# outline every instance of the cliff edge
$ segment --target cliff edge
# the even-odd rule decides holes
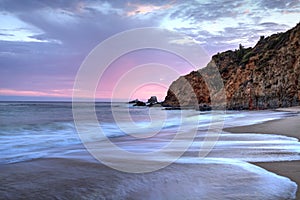
[[[207,85],[207,81],[216,79],[219,75],[223,83],[222,87],[225,92],[225,97],[223,103],[227,109],[264,109],[294,106],[299,105],[300,98],[300,22],[297,26],[286,32],[274,34],[265,38],[262,36],[254,48],[244,48],[241,44],[238,50],[219,53],[213,56],[209,64],[204,68],[181,77],[172,83],[163,102],[163,106],[176,107],[207,105],[211,105],[211,98],[217,98],[220,87],[212,87]],[[214,70],[212,66],[215,66],[219,73],[207,73]]]

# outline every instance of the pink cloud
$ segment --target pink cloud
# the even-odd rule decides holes
[[[71,97],[72,91],[71,89],[52,90],[48,91],[41,91],[23,90],[3,89],[0,89],[0,95],[4,95],[9,96],[7,95],[14,96],[26,96],[43,97]]]
[[[166,10],[172,7],[172,5],[174,2],[174,1],[169,4],[164,5],[160,6],[158,6],[151,4],[136,4],[128,3],[128,7],[133,7],[134,9],[126,13],[127,16],[134,16],[140,14],[145,14],[161,10]]]

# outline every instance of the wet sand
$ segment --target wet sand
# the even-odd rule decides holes
[[[187,199],[196,199],[200,196],[206,199],[273,199],[272,192],[279,192],[278,197],[295,191],[289,191],[289,185],[285,186],[278,182],[277,178],[271,179],[267,177],[263,178],[254,173],[245,171],[240,168],[225,164],[173,164],[165,168],[152,173],[133,174],[117,171],[99,163],[80,159],[52,158],[46,158],[29,161],[5,165],[0,165],[0,199],[94,199]],[[229,128],[223,130],[234,133],[256,133],[277,134],[300,138],[300,117],[291,117],[284,119],[271,121],[261,124],[241,127]],[[289,178],[300,185],[300,161],[292,161],[290,162],[277,162],[253,163],[267,170]],[[84,157],[90,157],[86,151],[85,155],[80,155]],[[299,189],[297,195],[300,200]],[[290,199],[287,197],[278,199]]]
[[[257,133],[274,134],[278,134],[296,138],[300,139],[300,116],[295,116],[297,117],[292,117],[284,119],[276,120],[267,122],[260,124],[245,126],[229,128],[224,129],[224,131],[235,133]],[[297,195],[297,199],[300,199],[300,161],[291,161],[287,162],[276,162],[254,163],[254,164],[274,173],[287,177],[296,182],[298,186]],[[298,112],[299,111],[291,108],[283,111],[294,111]]]
[[[175,199],[203,199],[207,200],[214,199],[218,200],[231,199],[291,199],[291,194],[294,194],[296,188],[292,187],[289,182],[282,182],[282,178],[278,177],[261,176],[251,171],[245,171],[242,167],[225,164],[204,163],[199,165],[195,164],[178,164],[174,163],[167,167],[157,171],[149,173],[134,174],[117,171],[98,163],[87,162],[82,160],[59,158],[48,158],[0,166],[0,199],[98,199]],[[260,171],[263,169],[256,169]]]

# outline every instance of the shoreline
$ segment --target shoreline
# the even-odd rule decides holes
[[[197,199],[197,197],[210,197],[207,199],[233,199],[236,197],[247,199],[287,199],[293,199],[292,195],[296,194],[299,199],[299,190],[296,191],[296,184],[300,187],[300,175],[298,171],[300,161],[282,162],[275,162],[253,163],[246,162],[236,163],[231,161],[195,163],[174,163],[162,169],[149,173],[133,174],[117,171],[97,161],[86,151],[80,151],[71,153],[68,157],[51,157],[41,158],[15,163],[0,165],[0,196],[10,199],[22,198],[49,199],[57,198],[64,199],[79,197],[83,199],[99,199],[99,197],[110,199],[128,198],[133,199],[157,199],[156,197],[175,199],[172,197],[179,197],[176,199],[185,199],[191,195]],[[288,115],[290,117],[265,122],[258,124],[238,127],[224,128],[224,131],[232,133],[256,133],[277,134],[300,138],[298,131],[300,128],[300,116]],[[85,149],[80,144],[73,149]],[[254,169],[254,171],[245,170],[246,168],[250,169]],[[247,190],[243,190],[246,185]],[[249,120],[254,119],[250,117]]]
[[[1,166],[0,167],[3,173],[0,174],[1,179],[0,196],[6,199],[72,199],[80,197],[80,199],[200,199],[214,199],[218,200],[229,199],[274,199],[291,199],[296,189],[287,179],[282,182],[282,177],[272,176],[260,176],[252,171],[248,171],[237,165],[212,163],[194,164],[186,164],[174,163],[162,169],[149,173],[143,173],[135,174],[118,171],[99,163],[86,162],[82,160],[62,158],[42,158],[30,161]],[[265,171],[262,169],[255,169],[259,171]]]
[[[222,129],[227,132],[235,134],[236,133],[249,133],[272,134],[276,134],[296,138],[300,141],[300,115],[291,117],[264,122],[260,124],[258,124],[243,126],[226,128]],[[252,164],[256,165],[265,169],[269,171],[288,178],[297,183],[298,189],[296,195],[296,199],[300,199],[300,161],[298,160],[296,161],[289,161],[267,162],[253,162]],[[295,109],[291,109],[288,111],[300,112]],[[277,110],[280,111],[286,111],[288,110]]]

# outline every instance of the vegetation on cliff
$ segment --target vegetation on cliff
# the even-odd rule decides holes
[[[213,98],[218,100],[218,94],[222,87],[225,91],[225,97],[222,103],[226,105],[227,109],[262,109],[284,107],[299,105],[300,99],[300,22],[295,28],[283,33],[278,33],[265,38],[262,36],[254,48],[244,48],[241,44],[238,50],[219,53],[213,56],[211,62],[204,68],[181,77],[172,83],[169,89],[163,105],[174,107],[206,105],[210,105]],[[221,77],[223,83],[219,86],[211,87],[208,81],[216,79],[217,74]],[[207,73],[213,69],[212,65],[216,67],[218,73]]]

